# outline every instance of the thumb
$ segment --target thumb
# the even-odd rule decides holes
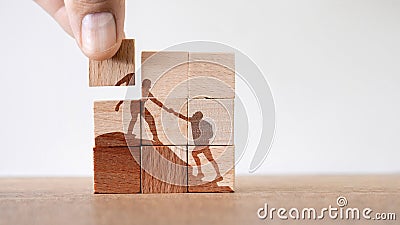
[[[68,16],[72,32],[79,46],[85,55],[91,59],[98,60],[103,60],[112,57],[118,50],[124,37],[125,0],[65,0],[65,6]]]

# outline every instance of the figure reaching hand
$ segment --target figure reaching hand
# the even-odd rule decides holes
[[[187,117],[181,114],[174,111],[173,114],[178,117],[191,123],[193,142],[194,140],[195,147],[192,152],[192,155],[196,163],[198,170],[197,177],[200,179],[204,177],[204,175],[202,171],[200,158],[197,156],[201,153],[205,154],[204,155],[214,168],[216,173],[215,181],[220,181],[223,179],[220,173],[218,165],[212,155],[209,144],[210,144],[210,139],[213,137],[214,133],[212,125],[210,123],[203,119],[203,113],[200,111],[195,112],[191,117]]]
[[[88,58],[95,60],[104,60],[112,57],[118,50],[125,35],[124,32],[125,8],[125,0],[39,0],[35,0],[40,6],[52,16],[67,33],[75,39],[79,47]]]
[[[159,107],[170,113],[174,113],[174,110],[165,106],[162,102],[155,98],[150,91],[151,87],[151,81],[148,79],[144,79],[142,82],[142,100],[134,100],[130,101],[130,108],[131,118],[130,122],[128,126],[127,134],[132,135],[134,127],[137,121],[138,116],[141,115],[145,120],[149,127],[153,137],[153,143],[159,145],[163,145],[161,141],[159,140],[157,132],[156,124],[153,116],[148,109],[144,106],[148,99]],[[125,83],[127,85],[129,85],[133,79],[134,74],[128,74],[123,78],[119,81],[117,83],[118,86]],[[115,111],[119,111],[120,107],[124,101],[119,101],[115,107]],[[144,111],[141,113],[141,109]]]

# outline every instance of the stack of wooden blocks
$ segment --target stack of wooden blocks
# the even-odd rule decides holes
[[[98,101],[94,103],[95,144],[94,151],[94,193],[169,193],[192,192],[234,192],[234,137],[233,133],[235,85],[235,59],[233,53],[164,52],[142,52],[141,81],[142,98],[138,100],[106,101]],[[124,40],[120,49],[113,58],[103,61],[90,61],[89,76],[91,86],[137,85],[135,81],[134,48],[134,40]]]

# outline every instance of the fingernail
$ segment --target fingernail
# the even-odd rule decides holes
[[[84,17],[82,21],[81,35],[82,43],[82,47],[85,52],[90,53],[96,53],[105,51],[111,48],[116,42],[116,26],[114,17],[110,12],[106,12],[99,13],[89,14]]]

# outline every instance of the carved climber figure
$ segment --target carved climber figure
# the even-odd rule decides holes
[[[210,144],[210,140],[214,134],[212,125],[210,123],[203,119],[203,113],[199,111],[195,112],[191,117],[187,117],[177,112],[173,111],[173,114],[178,117],[191,123],[192,133],[193,138],[195,146],[192,152],[192,155],[196,163],[198,170],[197,178],[200,179],[204,177],[201,166],[201,162],[198,155],[202,153],[212,165],[216,173],[215,180],[219,181],[223,179],[220,173],[218,165],[214,159],[211,152],[209,144]]]
[[[130,106],[131,120],[128,127],[127,133],[132,134],[135,125],[139,114],[143,117],[148,125],[153,136],[153,142],[158,144],[162,144],[158,137],[157,131],[154,118],[147,108],[143,107],[148,99],[161,108],[171,113],[173,110],[168,108],[160,101],[154,97],[150,90],[151,86],[151,82],[148,78],[142,81],[142,100],[133,100],[130,102]],[[132,78],[132,76],[128,77],[129,73],[117,83],[118,86],[124,83],[128,84]],[[125,101],[119,101],[115,108],[115,111],[119,111],[120,105]],[[144,111],[144,113],[141,113],[141,107]]]

